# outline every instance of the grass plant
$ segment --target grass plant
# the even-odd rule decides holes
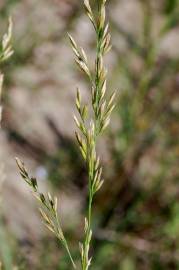
[[[39,252],[42,247],[43,253],[35,266],[28,267],[28,261],[14,261],[22,269],[59,269],[64,270],[73,268],[82,269],[93,269],[164,269],[177,268],[178,225],[179,215],[177,200],[178,158],[178,138],[179,131],[177,123],[179,118],[178,103],[178,80],[179,58],[171,49],[166,53],[162,45],[169,39],[171,45],[179,23],[179,0],[150,1],[146,0],[130,1],[111,1],[108,6],[111,17],[111,29],[114,35],[114,52],[111,56],[112,64],[110,69],[112,88],[121,89],[116,112],[116,127],[110,130],[108,153],[110,158],[108,162],[105,186],[94,202],[94,197],[103,184],[102,169],[96,148],[98,141],[109,122],[113,107],[114,93],[107,99],[106,82],[107,75],[104,64],[104,57],[110,48],[110,37],[106,20],[105,7],[106,1],[84,1],[86,12],[90,20],[96,36],[96,55],[93,63],[71,35],[69,36],[77,64],[84,74],[89,84],[90,102],[86,105],[83,101],[79,89],[77,90],[76,101],[77,113],[74,118],[77,125],[76,137],[78,146],[83,157],[76,158],[78,149],[75,144],[75,152],[71,146],[67,137],[63,138],[57,128],[51,128],[57,138],[56,145],[57,153],[48,152],[49,148],[43,145],[39,148],[39,140],[27,134],[21,127],[22,118],[12,117],[16,110],[13,93],[6,96],[8,116],[7,126],[5,132],[13,143],[11,147],[17,147],[24,153],[44,164],[49,174],[50,181],[57,179],[55,188],[60,188],[63,184],[68,187],[67,180],[81,192],[86,184],[86,171],[88,176],[88,186],[84,209],[88,200],[85,222],[84,235],[72,234],[72,238],[80,238],[80,254],[76,252],[76,248],[70,251],[71,242],[68,244],[61,226],[61,212],[59,218],[57,208],[57,199],[49,194],[41,194],[37,180],[29,175],[23,163],[17,158],[17,163],[23,178],[27,183],[40,204],[40,210],[44,223],[62,244],[70,257],[61,255],[61,260],[51,258],[56,252],[56,241],[53,247],[44,249],[47,242],[41,241]],[[23,15],[21,21],[16,14],[17,32],[17,39],[14,43],[16,52],[7,73],[6,81],[10,89],[17,89],[23,96],[24,88],[40,89],[45,85],[52,82],[57,87],[55,77],[39,85],[39,80],[33,83],[32,70],[38,78],[44,78],[44,72],[49,66],[49,61],[44,56],[45,61],[40,62],[41,57],[34,61],[39,51],[45,53],[44,48],[49,48],[49,41],[53,43],[47,56],[54,57],[57,38],[58,42],[63,39],[65,33],[78,21],[79,26],[83,20],[81,14],[80,3],[69,4],[71,11],[68,18],[65,7],[64,28],[56,34],[56,30],[42,39],[40,29],[34,29],[34,24],[29,22],[37,21],[42,9],[48,9],[47,1],[38,1],[38,9],[32,5],[34,11],[30,12],[31,4],[26,6],[18,1],[7,0],[3,9],[3,15],[7,14],[10,6],[15,6],[10,10],[14,14],[24,11],[28,8],[27,17]],[[10,270],[14,268],[8,264],[7,249],[9,239],[5,234],[4,220],[0,220],[0,252],[3,270]],[[12,26],[11,21],[9,29],[0,46],[0,61],[3,62],[11,55],[10,40]],[[123,21],[124,14],[130,14],[130,7],[136,12],[139,7],[141,16],[134,22],[134,28],[126,21],[130,16]],[[54,4],[48,4],[56,11],[61,2]],[[21,74],[22,70],[26,78],[19,81],[17,74]],[[0,182],[3,175],[0,163]],[[64,56],[65,61],[68,67],[68,57]],[[19,258],[23,260],[23,255],[18,252]],[[3,74],[1,76],[1,91],[3,82]],[[47,115],[49,123],[51,113]],[[9,216],[8,210],[3,216]],[[82,158],[84,165],[80,167]],[[18,87],[22,82],[24,87]],[[95,231],[96,223],[99,229]],[[58,175],[62,175],[62,181]],[[50,241],[48,237],[44,241]],[[91,260],[94,254],[95,260]],[[37,95],[34,90],[33,96]]]
[[[75,57],[76,63],[88,78],[91,91],[91,100],[90,104],[83,104],[81,97],[80,90],[77,88],[76,105],[78,116],[73,116],[77,126],[76,137],[78,145],[87,168],[88,176],[88,207],[87,216],[85,217],[84,236],[82,243],[80,243],[81,265],[81,270],[88,270],[91,264],[90,250],[92,235],[92,208],[94,196],[101,187],[103,183],[102,172],[102,168],[100,164],[100,159],[97,154],[96,147],[98,139],[109,124],[111,113],[114,108],[113,100],[114,102],[115,93],[108,97],[106,93],[107,87],[107,71],[104,62],[104,56],[111,49],[110,41],[109,26],[106,22],[106,0],[99,1],[97,11],[96,13],[92,11],[89,0],[85,0],[84,4],[86,12],[94,28],[96,39],[96,57],[94,61],[94,71],[91,71],[89,65],[87,56],[83,48],[77,46],[77,44],[70,34],[69,37]],[[62,244],[66,250],[72,263],[72,267],[75,269],[76,265],[73,259],[61,226],[57,211],[57,198],[51,196],[49,192],[47,195],[43,194],[39,191],[37,180],[33,177],[30,177],[23,163],[16,157],[16,161],[22,177],[30,187],[35,197],[40,203],[40,211],[43,221],[48,229],[53,233]],[[92,113],[88,112],[92,109]]]
[[[12,265],[12,261],[11,252],[8,244],[7,241],[5,229],[3,225],[2,218],[2,202],[1,193],[4,180],[5,179],[4,168],[3,164],[0,164],[0,252],[2,259],[2,263],[0,260],[0,269],[3,269],[8,270],[13,269]],[[9,24],[7,33],[3,36],[0,46],[0,65],[11,57],[13,53],[12,45],[12,21],[13,20],[9,19]],[[2,91],[4,76],[1,72],[0,75],[0,124],[1,126],[2,112],[2,104],[1,106]]]
[[[0,46],[0,64],[1,64],[7,60],[11,57],[13,53],[12,45],[12,21],[13,20],[9,19],[9,24],[7,33],[3,36]],[[2,73],[0,73],[0,102],[1,104],[2,91],[3,81],[4,77]],[[2,112],[2,107],[0,103],[0,122],[1,124]]]

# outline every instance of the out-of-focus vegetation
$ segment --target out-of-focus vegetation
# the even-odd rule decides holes
[[[95,253],[93,270],[118,269],[122,270],[145,269],[179,269],[179,220],[178,185],[179,171],[178,167],[179,157],[179,49],[179,2],[175,0],[148,1],[144,0],[108,0],[107,11],[112,37],[113,48],[108,58],[110,89],[117,89],[117,104],[110,129],[98,149],[103,157],[105,184],[95,200],[95,209],[93,226],[94,234],[93,248],[91,254]],[[2,68],[6,75],[3,97],[4,108],[3,125],[1,132],[2,159],[5,164],[6,180],[4,185],[3,214],[0,236],[8,242],[8,247],[0,241],[0,257],[6,268],[3,258],[9,258],[18,269],[56,269],[65,270],[70,268],[66,254],[59,250],[56,242],[48,233],[43,231],[39,221],[34,213],[33,202],[26,199],[27,193],[17,176],[16,169],[11,160],[18,155],[29,161],[44,189],[50,186],[60,198],[64,226],[72,244],[73,257],[78,257],[78,248],[74,243],[79,240],[83,229],[83,222],[81,215],[85,210],[87,198],[86,185],[86,172],[75,143],[74,128],[71,118],[74,108],[74,86],[81,85],[84,99],[89,99],[86,83],[81,75],[75,71],[66,33],[70,31],[93,56],[94,42],[93,32],[83,15],[82,2],[73,0],[60,0],[47,1],[39,0],[15,1],[10,0],[0,2],[1,14],[0,20],[2,34],[7,26],[7,18],[11,13],[14,24],[13,44],[15,53],[10,62],[5,64]],[[25,204],[30,208],[21,211]]]

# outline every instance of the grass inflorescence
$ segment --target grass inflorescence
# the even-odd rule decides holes
[[[109,25],[106,21],[106,0],[100,1],[96,16],[91,7],[89,0],[84,1],[85,10],[94,28],[96,36],[96,56],[94,60],[94,71],[91,71],[89,65],[87,56],[83,48],[79,47],[71,35],[69,37],[75,57],[76,62],[79,67],[84,73],[88,77],[91,91],[91,100],[90,104],[83,104],[79,88],[77,89],[76,100],[76,107],[79,115],[74,117],[78,130],[75,132],[78,145],[87,168],[88,176],[88,212],[85,218],[84,235],[83,243],[80,243],[81,269],[84,270],[88,270],[91,263],[91,259],[89,254],[92,236],[92,207],[94,196],[101,187],[104,181],[102,175],[102,167],[100,164],[100,159],[96,152],[97,141],[110,122],[111,113],[114,108],[113,100],[114,102],[115,93],[108,97],[106,93],[107,87],[107,71],[104,62],[104,56],[111,49],[109,29]],[[71,260],[73,268],[77,268],[71,254],[60,224],[57,209],[57,198],[53,198],[49,193],[45,195],[39,192],[37,180],[29,175],[23,163],[17,157],[16,161],[22,177],[30,187],[37,200],[40,202],[40,211],[43,221],[48,229],[59,239],[66,250]],[[92,109],[92,113],[89,114],[90,109]]]
[[[4,165],[0,164],[0,214],[0,251],[2,259],[2,263],[0,260],[0,270],[7,269],[7,270],[12,269],[13,269],[12,264],[11,255],[5,234],[5,232],[2,220],[1,201],[2,203],[1,193],[3,182],[5,178],[4,169]],[[11,57],[13,53],[12,44],[12,21],[10,17],[9,20],[9,24],[7,33],[5,33],[0,44],[0,65]],[[2,114],[2,106],[1,104],[2,92],[4,77],[0,70],[0,124],[1,126]]]
[[[40,203],[39,211],[40,211],[43,221],[43,222],[47,228],[51,231],[62,244],[66,250],[71,260],[72,264],[75,269],[75,264],[73,260],[66,240],[62,230],[57,211],[57,203],[58,205],[57,197],[52,198],[51,194],[48,192],[47,196],[40,192],[36,178],[32,177],[30,177],[23,163],[17,158],[16,157],[16,162],[20,171],[21,176],[30,187],[32,191],[34,196]]]
[[[86,54],[83,49],[78,47],[75,41],[71,35],[69,36],[74,53],[76,57],[76,62],[77,64],[87,76],[89,80],[91,91],[91,101],[93,114],[88,116],[89,106],[83,104],[81,99],[80,90],[77,88],[76,105],[79,117],[74,116],[74,117],[78,130],[76,134],[77,141],[83,157],[86,163],[88,174],[88,193],[89,198],[88,205],[88,213],[85,219],[85,234],[83,243],[80,244],[82,270],[86,270],[89,268],[91,261],[89,254],[90,244],[92,236],[91,221],[92,223],[92,206],[94,195],[101,187],[103,183],[102,172],[102,168],[100,164],[100,159],[97,154],[96,149],[97,140],[108,125],[110,121],[110,116],[114,106],[113,101],[115,96],[114,92],[109,99],[106,97],[107,81],[107,71],[104,65],[104,56],[111,49],[110,41],[111,37],[108,31],[109,26],[106,22],[106,12],[105,7],[106,1],[103,0],[98,7],[97,17],[95,17],[88,0],[85,0],[84,3],[87,14],[94,27],[96,38],[96,48],[95,71],[91,73]]]
[[[12,43],[12,21],[10,17],[9,19],[9,24],[7,33],[5,34],[4,35],[0,44],[0,65],[5,61],[9,59],[12,55],[13,54]],[[2,90],[3,86],[4,76],[0,70],[0,125],[1,127],[2,113],[2,107],[1,103],[2,95]],[[4,165],[0,164],[0,190],[1,188],[4,177],[3,166]]]
[[[13,53],[12,44],[12,21],[10,17],[9,19],[9,24],[7,33],[3,36],[0,46],[0,64],[7,60],[11,57]],[[2,73],[0,73],[0,102],[1,104],[2,91],[3,81],[4,77]],[[0,103],[0,122],[1,124],[2,112],[2,107]]]

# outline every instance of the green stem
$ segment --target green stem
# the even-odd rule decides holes
[[[65,239],[64,245],[68,254],[74,269],[76,269],[76,266],[73,259],[70,251],[67,243]]]
[[[72,264],[73,268],[76,269],[76,266],[72,257],[70,250],[68,246],[68,244],[65,238],[65,236],[62,240],[59,236],[59,228],[61,228],[58,216],[56,212],[54,214],[55,221],[56,219],[57,229],[57,236],[60,242],[62,242],[68,254]],[[63,235],[63,233],[61,230],[61,234]]]

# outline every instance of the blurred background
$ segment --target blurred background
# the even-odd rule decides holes
[[[108,0],[107,13],[109,21],[113,47],[106,59],[108,70],[108,92],[117,91],[116,108],[113,114],[110,127],[99,144],[99,151],[103,162],[105,183],[95,200],[93,222],[94,236],[92,253],[93,257],[93,270],[142,270],[179,269],[179,91],[179,0]],[[66,254],[53,237],[44,227],[40,219],[36,202],[25,183],[20,179],[14,159],[16,155],[24,160],[29,171],[37,178],[42,191],[50,190],[59,197],[59,210],[62,224],[74,256],[79,259],[78,244],[82,237],[87,198],[87,183],[85,167],[75,142],[73,117],[76,86],[80,87],[84,100],[88,101],[89,89],[84,77],[75,65],[67,36],[68,31],[86,51],[91,59],[95,56],[95,38],[92,27],[84,13],[82,0],[0,0],[0,31],[2,35],[7,28],[8,18],[11,14],[14,23],[13,38],[14,56],[2,68],[5,78],[3,97],[3,121],[0,136],[0,164],[5,164],[1,171],[1,180],[5,179],[1,189],[0,234],[0,258],[6,270],[16,269],[52,270],[50,269],[67,270],[71,268]],[[91,1],[94,7],[98,1]]]

